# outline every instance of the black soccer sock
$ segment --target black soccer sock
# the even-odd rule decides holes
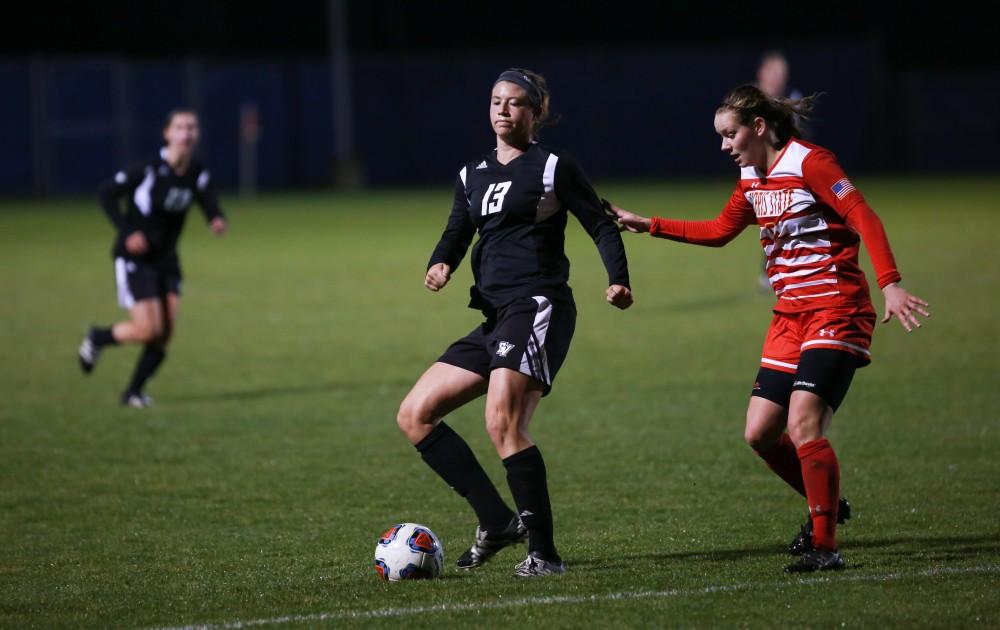
[[[138,359],[133,375],[132,379],[126,391],[130,393],[140,393],[148,379],[152,376],[163,361],[165,357],[165,351],[160,347],[147,344],[144,348]]]
[[[443,421],[415,446],[424,461],[451,487],[461,496],[465,498],[476,513],[481,529],[488,531],[502,531],[507,527],[514,516],[513,511],[507,506],[466,442]]]
[[[118,341],[113,337],[112,327],[102,328],[96,327],[92,327],[89,336],[92,343],[99,347],[103,347],[107,345],[117,345]]]
[[[537,552],[548,560],[556,562],[561,561],[554,544],[552,511],[547,487],[546,470],[542,455],[535,445],[502,460],[507,472],[507,480],[521,518],[529,532],[528,552]]]

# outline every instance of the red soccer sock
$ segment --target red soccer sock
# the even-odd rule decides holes
[[[839,497],[840,474],[838,460],[828,440],[822,438],[805,443],[796,450],[801,463],[801,471],[813,526],[813,546],[817,549],[835,550],[837,548],[835,535]]]
[[[793,442],[787,433],[783,433],[781,437],[776,444],[766,451],[755,451],[765,462],[771,470],[803,497],[807,496],[802,474],[802,465]]]

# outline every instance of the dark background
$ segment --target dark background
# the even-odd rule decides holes
[[[492,147],[486,104],[491,81],[505,66],[528,66],[547,75],[561,124],[545,132],[542,140],[572,151],[596,178],[658,178],[726,175],[731,165],[719,155],[710,117],[727,89],[752,79],[762,51],[780,48],[791,61],[791,85],[805,92],[824,92],[810,138],[835,150],[849,172],[993,172],[1000,168],[1000,69],[995,12],[963,2],[918,8],[876,3],[605,3],[345,2],[352,138],[349,155],[337,155],[343,139],[333,123],[336,97],[330,66],[330,19],[327,1],[232,3],[179,1],[173,2],[38,3],[8,8],[0,40],[0,81],[6,95],[0,102],[0,194],[87,192],[125,162],[144,158],[157,147],[163,114],[181,104],[199,109],[204,130],[202,151],[225,188],[239,181],[240,109],[249,104],[260,111],[261,132],[256,171],[261,189],[321,187],[343,180],[344,162],[351,162],[367,185],[449,184],[461,164]]]

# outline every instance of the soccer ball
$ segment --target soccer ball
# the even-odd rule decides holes
[[[412,579],[429,579],[438,577],[442,571],[444,559],[444,548],[437,536],[427,527],[413,523],[401,523],[390,528],[380,537],[375,551],[374,566],[381,579],[392,581]]]

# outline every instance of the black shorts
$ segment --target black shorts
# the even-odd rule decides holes
[[[180,294],[181,286],[181,273],[179,267],[173,266],[161,267],[116,256],[114,263],[118,302],[122,308],[130,309],[140,300],[152,298],[163,298],[169,293]]]
[[[851,353],[830,349],[815,349],[802,352],[797,367],[797,371],[793,374],[787,372],[761,367],[758,372],[751,395],[764,398],[782,406],[788,408],[792,390],[810,391],[820,397],[836,411],[843,401],[849,388],[858,365],[857,358]]]
[[[544,395],[548,394],[557,373],[566,358],[575,329],[576,309],[572,302],[554,301],[542,296],[516,299],[502,307],[468,335],[452,344],[437,361],[475,372],[488,380],[493,369],[506,368],[526,374],[545,385]]]

